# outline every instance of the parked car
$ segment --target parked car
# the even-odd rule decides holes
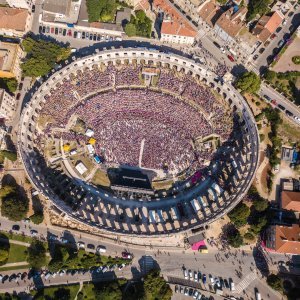
[[[42,28],[42,33],[45,33],[46,31],[46,27],[44,25]]]
[[[96,249],[96,252],[103,253],[107,252],[106,251],[106,247],[104,246],[99,245]]]
[[[19,231],[20,230],[20,226],[16,224],[12,226],[12,230]]]
[[[202,279],[203,284],[206,284],[206,276],[207,275],[203,274]]]
[[[193,274],[191,270],[188,271],[189,275],[189,279],[192,280],[193,280]]]
[[[296,121],[297,122],[300,124],[300,118],[296,116],[294,116],[294,118]]]
[[[276,30],[277,34],[278,33],[282,30],[282,27],[278,27]]]
[[[16,100],[19,100],[21,95],[19,92],[16,97]]]
[[[51,27],[51,31],[50,31],[52,35],[54,33],[54,29],[55,28]]]
[[[265,51],[265,48],[260,48],[259,51],[260,55],[261,54]]]
[[[210,274],[209,276],[211,284],[213,285],[214,283],[214,279],[212,275]]]
[[[271,103],[274,105],[277,105],[277,101],[273,99],[272,101],[271,99]]]
[[[290,13],[289,11],[288,17],[291,17],[294,13],[292,10]]]
[[[230,61],[233,62],[235,61],[233,57],[234,56],[229,55],[227,56]]]
[[[231,281],[230,284],[230,289],[232,292],[235,291],[235,285],[233,281]]]
[[[253,60],[257,60],[257,59],[259,56],[260,55],[256,54],[253,56]]]
[[[119,265],[118,269],[121,270],[126,266],[124,263],[120,265]]]
[[[65,35],[66,37],[67,30],[65,29],[64,28],[62,33],[64,37]]]
[[[30,234],[33,236],[37,236],[38,235],[38,231],[37,231],[33,229],[31,231],[30,229]]]
[[[195,290],[194,289],[193,298],[196,299],[197,299],[198,295],[199,295],[199,291]]]
[[[189,291],[187,287],[185,287],[184,294],[186,296],[190,295],[189,294]]]
[[[293,117],[293,113],[288,110],[285,111],[286,115],[287,115],[291,117]]]
[[[284,40],[280,40],[280,42],[278,44],[279,47],[282,47],[284,45],[285,41]]]
[[[194,281],[197,282],[198,282],[198,272],[196,271],[194,271]]]
[[[18,88],[20,90],[22,90],[23,86],[23,84],[24,83],[20,82]]]
[[[132,259],[132,254],[131,254],[127,252],[122,252],[122,257],[128,259]]]
[[[271,101],[272,100],[268,95],[264,95],[264,97],[267,101]]]
[[[80,241],[76,243],[78,244],[77,245],[79,249],[85,249],[85,243],[81,241]]]
[[[43,27],[41,26],[39,26],[39,33],[43,33],[42,32]]]
[[[275,37],[276,38],[277,35],[274,33],[273,33],[270,38],[271,38],[272,41]]]
[[[87,244],[87,248],[93,250],[95,249],[95,246],[92,244]]]
[[[73,36],[75,38],[77,38],[78,33],[76,32],[78,31],[74,31]]]
[[[280,104],[278,104],[278,108],[279,108],[284,111],[285,109],[285,107]]]
[[[89,34],[90,33],[86,32],[86,37],[85,35],[86,39],[89,39]]]
[[[55,33],[54,31],[55,35],[58,35],[58,28],[55,28]]]
[[[183,294],[184,294],[184,289],[181,285],[180,287],[180,293]]]
[[[61,243],[66,244],[70,242],[66,239],[62,237],[60,239]]]
[[[50,27],[48,25],[46,28],[46,33],[49,33],[50,31]]]
[[[35,11],[35,5],[32,5],[31,12],[34,13]]]
[[[84,32],[82,32],[82,39],[85,39],[86,35],[86,33]]]

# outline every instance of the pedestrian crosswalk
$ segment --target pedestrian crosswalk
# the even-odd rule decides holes
[[[244,276],[243,280],[236,286],[235,294],[236,293],[240,294],[244,290],[257,278],[257,274],[254,272],[249,273],[245,278]]]

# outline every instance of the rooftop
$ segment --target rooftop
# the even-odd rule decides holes
[[[153,0],[153,5],[157,10],[165,12],[164,13],[164,20],[162,25],[161,32],[162,34],[166,34],[186,36],[195,37],[197,34],[197,32],[185,18],[166,0]]]
[[[245,17],[247,12],[247,8],[243,7],[238,10],[238,11],[234,13],[234,8],[232,7],[222,14],[218,20],[216,21],[216,25],[217,25],[222,29],[229,35],[232,37],[236,37],[242,28],[244,23],[243,21]]]
[[[276,236],[275,245],[275,251],[279,253],[287,253],[300,254],[300,225],[298,224],[294,224],[290,227],[286,226],[275,225],[275,232]]]
[[[12,70],[14,64],[18,46],[18,44],[0,42],[0,70],[4,71],[8,71],[8,72]]]
[[[55,13],[59,14],[68,15],[68,14],[70,7],[71,0],[44,0],[43,6],[43,10],[48,12]]]
[[[300,191],[282,191],[281,196],[281,205],[282,209],[295,211],[300,212]]]
[[[284,17],[281,12],[275,11],[271,16],[267,16],[267,15],[261,17],[253,30],[253,34],[257,36],[263,42],[264,42],[269,38],[271,34],[273,34],[282,22],[284,18]]]
[[[204,21],[210,25],[211,26],[213,26],[215,22],[213,21],[214,17],[216,17],[217,13],[220,9],[220,7],[214,2],[216,1],[207,1],[209,2],[204,2],[203,5],[200,6],[199,15],[202,19]]]
[[[25,31],[28,14],[28,11],[25,9],[21,9],[5,7],[0,7],[0,28],[2,28],[19,31]]]

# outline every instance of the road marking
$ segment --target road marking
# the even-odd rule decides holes
[[[252,272],[250,273],[236,286],[236,291],[234,292],[239,294],[243,292],[242,291],[246,289],[257,277],[256,273]]]

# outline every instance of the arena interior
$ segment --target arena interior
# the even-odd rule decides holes
[[[141,235],[166,234],[190,230],[194,232],[228,212],[246,193],[251,183],[257,167],[258,157],[258,135],[254,119],[248,106],[240,94],[220,76],[187,58],[153,49],[137,48],[98,51],[93,55],[77,59],[47,78],[41,85],[23,111],[19,134],[19,150],[28,175],[35,188],[46,197],[53,207],[65,213],[71,218],[92,226],[122,234],[137,234]]]

